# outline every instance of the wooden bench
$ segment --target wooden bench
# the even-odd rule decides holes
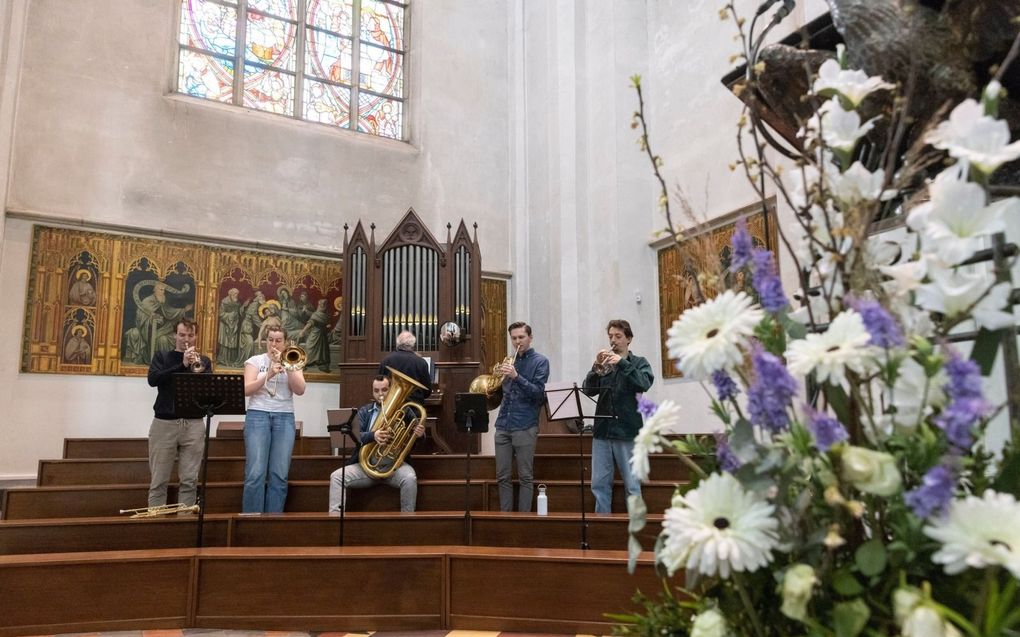
[[[79,458],[148,458],[148,443],[147,438],[65,438],[62,457],[66,459]],[[576,435],[562,434],[539,434],[536,453],[541,454],[576,454],[578,450],[578,440]],[[312,455],[331,455],[331,444],[328,436],[303,436],[295,442],[293,456]],[[210,439],[209,453],[210,457],[225,456],[244,456],[243,439],[214,437]],[[583,436],[582,442],[586,455],[591,453],[591,436]]]
[[[3,509],[6,520],[46,518],[111,516],[123,509],[143,507],[147,498],[148,484],[126,485],[65,486],[61,487],[13,487],[4,492]],[[419,480],[417,510],[422,511],[464,511],[465,484],[463,480]],[[287,512],[323,512],[328,508],[328,480],[290,481],[286,508]],[[399,491],[384,485],[378,485],[370,488],[350,490],[350,511],[399,511]],[[205,513],[235,513],[240,510],[242,482],[218,482],[207,485]],[[550,512],[580,512],[581,490],[577,481],[545,481],[549,489]],[[471,482],[470,489],[471,510],[498,510],[498,492],[495,480]],[[650,512],[662,511],[670,505],[675,486],[671,481],[643,484],[643,495]],[[621,481],[614,485],[614,512],[626,512],[626,499]],[[586,484],[584,495],[587,510],[593,510],[593,498]],[[169,485],[168,500],[175,503],[177,494],[176,485]]]
[[[80,459],[40,460],[36,486],[61,486],[115,484],[148,484],[150,477],[147,459],[115,458],[111,459]],[[467,459],[465,455],[412,455],[408,460],[420,480],[465,480]],[[581,463],[575,455],[539,454],[534,457],[534,470],[536,481],[557,480],[580,480]],[[323,480],[340,467],[343,461],[339,456],[294,456],[291,461],[289,478],[293,480]],[[243,457],[210,457],[208,463],[208,478],[209,482],[243,481],[245,461]],[[659,480],[687,480],[686,467],[673,456],[653,454],[650,458],[652,476]],[[471,461],[471,481],[495,479],[495,460],[493,456],[472,456]],[[585,456],[583,464],[585,482],[590,481],[590,458]],[[176,469],[170,481],[177,481]]]
[[[346,546],[413,546],[460,543],[478,546],[549,548],[579,548],[581,535],[581,516],[577,513],[554,513],[546,516],[524,513],[473,511],[465,538],[465,517],[463,511],[419,512],[413,513],[381,512],[350,512],[345,516],[344,542]],[[175,548],[193,547],[196,539],[197,516],[172,515],[153,518],[104,517],[0,521],[0,555]],[[255,515],[229,514],[209,514],[204,517],[203,546],[262,547],[337,546],[339,538],[339,514],[318,512]],[[587,515],[588,541],[593,549],[621,549],[627,545],[627,514]],[[662,516],[649,515],[648,524],[640,537],[645,546],[652,547],[660,529]]]
[[[637,588],[649,593],[662,587],[650,553],[639,557],[635,574],[627,575],[627,551],[436,546],[432,547],[389,547],[217,548],[0,556],[0,636],[190,627],[295,631],[353,631],[494,630],[570,634],[608,634],[612,624],[603,613],[635,611],[632,598]],[[357,590],[338,585],[338,573],[348,582],[357,582]],[[584,593],[570,596],[570,603],[562,603],[566,591]],[[491,594],[493,582],[499,582],[499,594]]]

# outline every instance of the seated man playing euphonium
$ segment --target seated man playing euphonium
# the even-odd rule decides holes
[[[330,477],[329,512],[340,511],[346,500],[346,488],[364,488],[383,483],[400,491],[400,512],[414,512],[416,507],[417,493],[417,478],[414,469],[405,461],[390,475],[383,479],[377,479],[369,475],[359,463],[359,454],[363,446],[369,443],[386,444],[391,441],[392,432],[387,428],[371,431],[376,419],[381,412],[381,407],[390,387],[390,379],[380,375],[375,378],[372,385],[373,401],[359,408],[357,412],[357,418],[360,436],[354,436],[356,445],[346,467],[334,471]],[[421,438],[425,432],[424,422],[419,420],[412,431],[416,438]]]

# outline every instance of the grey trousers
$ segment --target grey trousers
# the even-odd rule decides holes
[[[501,511],[513,511],[513,489],[511,460],[516,454],[517,472],[519,482],[518,511],[528,512],[532,511],[533,489],[533,463],[539,429],[537,425],[528,429],[511,431],[497,429],[495,433],[495,459]]]
[[[346,488],[366,488],[381,482],[400,491],[400,512],[414,512],[416,508],[417,490],[417,482],[416,473],[413,468],[405,462],[385,480],[378,480],[367,475],[360,464],[347,465],[345,470],[338,469],[330,475],[329,512],[338,512],[344,504]],[[343,484],[341,480],[342,474],[344,479]]]
[[[151,477],[148,499],[148,506],[152,507],[167,504],[167,487],[176,459],[178,463],[179,488],[178,502],[189,506],[196,503],[197,484],[204,448],[205,426],[203,419],[189,419],[167,420],[154,418],[150,426],[148,438],[149,465]]]

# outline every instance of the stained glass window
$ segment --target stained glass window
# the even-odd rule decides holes
[[[181,0],[177,91],[188,95],[394,139],[406,139],[404,120],[406,94],[404,78],[408,0]]]

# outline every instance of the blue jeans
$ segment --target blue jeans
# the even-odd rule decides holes
[[[258,410],[248,410],[245,419],[244,434],[246,458],[244,487],[242,501],[242,513],[266,512],[283,512],[287,494],[289,468],[295,439],[295,420],[293,412],[269,412]]]
[[[641,488],[640,481],[633,476],[630,466],[630,459],[633,453],[634,444],[633,440],[612,440],[595,438],[592,442],[592,467],[591,490],[595,498],[595,513],[608,513],[612,512],[614,465],[619,468],[628,495],[641,495]]]

